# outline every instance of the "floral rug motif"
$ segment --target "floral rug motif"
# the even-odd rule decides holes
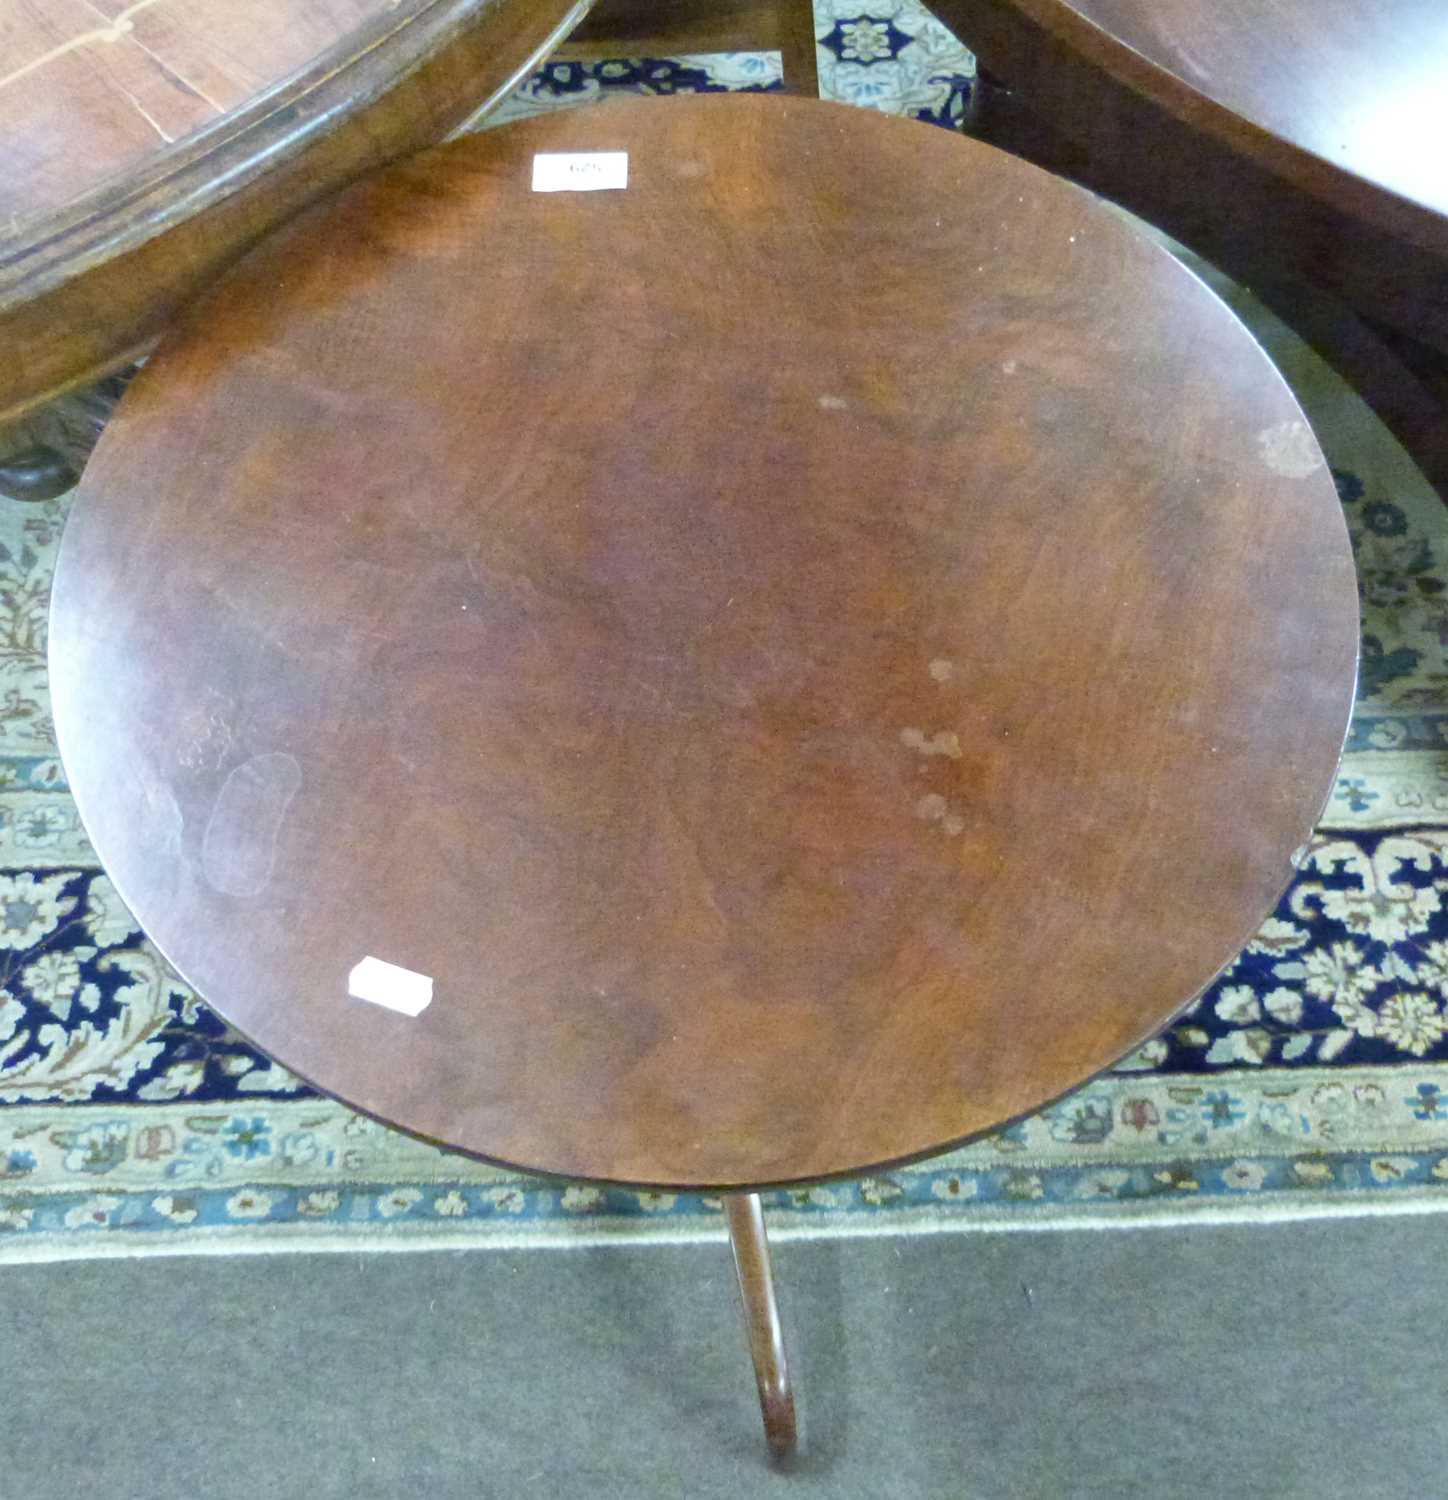
[[[878,1176],[767,1195],[771,1226],[784,1235],[1008,1228],[1448,1208],[1448,511],[1355,394],[1243,291],[1192,261],[1249,323],[1297,390],[1334,468],[1357,559],[1363,605],[1363,673],[1347,754],[1321,826],[1282,902],[1240,956],[1175,1024],[1110,1073],[1052,1107],[953,1154]],[[25,506],[0,499],[0,1259],[300,1248],[572,1243],[597,1237],[715,1238],[723,1232],[717,1199],[546,1182],[487,1167],[390,1131],[309,1090],[234,1034],[171,972],[139,932],[85,840],[55,752],[43,660],[50,577],[69,499]],[[950,127],[968,119],[974,60],[912,0],[817,0],[822,92]],[[778,57],[752,55],[549,66],[523,84],[502,113],[508,119],[619,93],[779,87]]]
[[[311,1098],[219,1108],[141,1105],[84,1112],[58,1105],[17,1111],[0,1198],[0,1246],[6,1259],[342,1248],[424,1248],[719,1238],[724,1231],[717,1197],[552,1182],[496,1170],[399,1135],[328,1100]],[[765,1194],[770,1230],[776,1236],[1160,1223],[1252,1217],[1293,1217],[1441,1207],[1448,1182],[1448,1077],[1443,1069],[1307,1069],[1278,1078],[1266,1073],[1217,1079],[1107,1076],[1055,1108],[954,1153],[883,1174]]]
[[[968,122],[974,100],[975,59],[959,40],[914,0],[873,0],[863,11],[858,0],[814,0],[821,96],[957,128]]]
[[[778,53],[728,53],[722,54],[599,62],[552,61],[527,79],[481,123],[481,128],[495,128],[527,117],[623,95],[670,95],[703,92],[741,91],[752,92],[778,90],[782,85],[782,61]],[[457,133],[467,133],[470,125],[466,124]]]

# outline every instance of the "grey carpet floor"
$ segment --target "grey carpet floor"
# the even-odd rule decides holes
[[[776,1246],[781,1298],[795,1356],[807,1452],[789,1474],[765,1466],[725,1246],[95,1262],[0,1268],[0,1495],[6,1500],[195,1500],[531,1497],[983,1497],[1304,1497],[1448,1496],[1448,1249],[1448,1219],[1403,1218],[1284,1226],[806,1242]]]

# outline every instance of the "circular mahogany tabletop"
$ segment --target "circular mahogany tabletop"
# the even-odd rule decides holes
[[[1212,132],[1275,171],[1358,214],[1368,209],[1425,246],[1448,254],[1448,6],[1441,0],[1068,0],[987,0],[1016,8],[1072,49],[1095,60],[1200,129]]]
[[[989,148],[915,124],[811,100],[719,96],[631,103],[537,120],[429,152],[315,209],[243,262],[143,371],[103,439],[74,504],[55,583],[50,654],[61,749],[88,828],[122,895],[177,968],[234,1024],[315,1084],[409,1131],[521,1168],[607,1180],[726,1187],[821,1177],[931,1152],[1043,1104],[1148,1038],[1236,953],[1283,889],[1329,789],[1351,709],[1358,624],[1352,559],[1334,488],[1294,399],[1251,336],[1195,278],[1083,192]],[[626,190],[532,192],[535,152],[627,151]],[[433,999],[415,1018],[349,994],[349,975],[368,956],[431,978]]]
[[[0,349],[0,419],[140,352],[178,305],[270,227],[369,167],[436,140],[466,116],[495,102],[588,8],[586,0],[152,0],[6,0],[0,9]]]

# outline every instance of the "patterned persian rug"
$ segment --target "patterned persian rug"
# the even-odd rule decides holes
[[[1364,612],[1361,693],[1345,762],[1324,819],[1293,885],[1245,951],[1184,1016],[1119,1068],[1052,1108],[949,1156],[876,1177],[768,1195],[771,1226],[783,1235],[1057,1226],[1410,1211],[1448,1208],[1448,511],[1360,401],[1301,344],[1227,282],[1215,281],[1268,345],[1307,408],[1333,465],[1357,554]],[[305,1248],[422,1247],[722,1236],[718,1201],[695,1195],[594,1189],[499,1172],[395,1134],[304,1087],[233,1034],[171,973],[136,928],[87,844],[55,753],[43,662],[49,582],[67,507],[67,497],[37,505],[0,501],[0,1259]],[[957,41],[909,0],[878,0],[862,15],[853,0],[820,0],[821,88],[831,96],[952,126],[968,120],[974,62]],[[777,57],[735,56],[549,66],[519,89],[503,119],[624,92],[777,87]],[[91,397],[35,419],[53,441],[84,448],[97,401]]]

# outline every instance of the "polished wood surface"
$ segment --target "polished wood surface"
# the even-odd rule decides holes
[[[1448,348],[1448,8],[1434,0],[939,0],[934,9],[967,40],[1001,88],[987,88],[978,126],[986,138],[1115,199],[1182,240],[1248,285],[1303,331],[1357,385],[1448,497],[1448,411],[1413,380],[1384,379],[1385,352],[1362,336],[1378,327],[1445,356]],[[1337,335],[1323,297],[1351,310]]]
[[[796,1411],[774,1285],[773,1271],[760,1198],[753,1194],[726,1194],[723,1203],[730,1234],[748,1346],[755,1373],[767,1446],[776,1462],[787,1458],[797,1450]]]
[[[1357,624],[1353,564],[1334,488],[1292,396],[1255,342],[1196,279],[1084,193],[992,149],[910,122],[788,96],[734,96],[616,104],[458,141],[355,186],[258,249],[191,316],[132,386],[86,473],[61,550],[50,635],[55,712],[67,771],[101,858],[149,934],[224,1016],[305,1077],[385,1120],[484,1157],[573,1177],[730,1188],[825,1176],[928,1153],[1038,1107],[1150,1036],[1235,954],[1283,889],[1330,786],[1351,707]],[[535,152],[627,150],[626,191],[531,192]],[[349,973],[368,955],[433,978],[435,999],[415,1019],[348,997]]]
[[[1400,230],[1448,252],[1448,8],[1440,0],[1010,0],[1022,13],[1173,111],[1352,211],[1368,202]]]
[[[32,216],[55,211],[116,174],[150,159],[157,150],[225,116],[392,8],[385,0],[251,0],[243,6],[204,0],[9,0],[0,12],[0,134],[7,144],[5,173],[0,174],[0,222],[18,228]]]
[[[258,238],[303,206],[370,168],[436,140],[467,116],[497,99],[587,10],[587,0],[266,0],[237,6],[214,0],[9,0],[0,12],[0,343],[0,421],[140,353],[179,306]]]

